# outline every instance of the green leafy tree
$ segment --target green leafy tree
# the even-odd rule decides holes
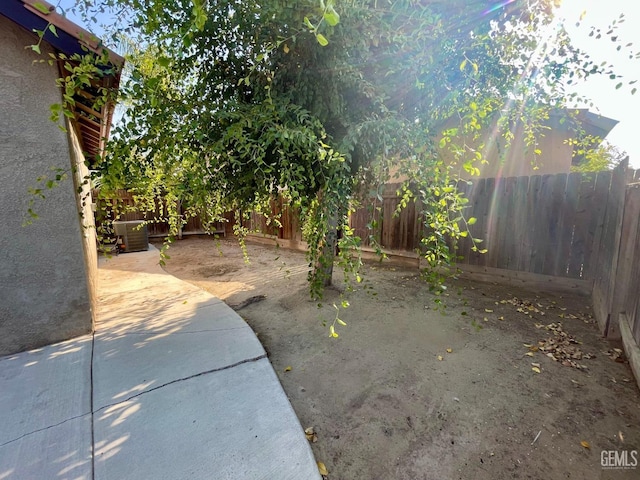
[[[172,234],[188,219],[178,214],[177,200],[188,206],[187,215],[205,213],[212,222],[228,211],[265,210],[273,196],[282,196],[301,212],[304,236],[309,244],[311,292],[317,296],[331,278],[336,242],[345,271],[357,274],[359,241],[348,226],[348,213],[370,186],[386,182],[392,170],[403,177],[402,205],[418,200],[424,220],[422,252],[432,273],[455,260],[455,240],[469,233],[463,213],[467,201],[455,190],[459,168],[474,173],[483,158],[483,127],[495,123],[495,135],[510,140],[515,124],[522,123],[532,150],[552,109],[564,106],[566,82],[598,73],[614,75],[608,65],[597,65],[571,45],[563,29],[550,30],[554,1],[370,0],[313,1],[109,0],[95,3],[86,0],[79,5],[88,17],[102,9],[110,10],[120,33],[134,39],[121,96],[127,107],[124,121],[115,130],[106,157],[99,163],[104,195],[117,188],[127,188],[137,196],[138,206],[154,213],[158,196],[165,198]],[[246,231],[238,213],[236,231],[241,237]],[[445,162],[444,150],[455,160]],[[344,233],[339,242],[335,231]]]

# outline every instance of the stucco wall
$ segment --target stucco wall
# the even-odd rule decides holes
[[[480,151],[487,162],[483,164],[476,162],[472,165],[480,170],[479,176],[472,176],[465,171],[462,165],[457,165],[456,173],[462,178],[485,178],[523,176],[565,173],[570,173],[574,148],[566,142],[573,136],[568,129],[568,124],[559,123],[558,118],[554,117],[548,121],[548,129],[543,130],[542,134],[537,136],[537,143],[535,147],[526,145],[524,129],[521,124],[513,131],[514,137],[509,146],[503,137],[496,138],[493,133],[497,128],[494,126],[483,129],[479,140],[466,140],[468,145],[472,148]],[[443,156],[448,163],[456,165],[453,155],[448,152],[442,152]],[[540,150],[540,154],[536,156],[533,151],[536,147]],[[452,124],[446,128],[456,127]]]
[[[28,188],[35,185],[37,177],[50,172],[51,167],[60,167],[70,171],[69,143],[66,134],[49,120],[49,105],[59,101],[61,95],[55,85],[56,68],[45,64],[33,64],[34,60],[46,58],[46,45],[40,57],[24,47],[34,42],[32,35],[0,15],[0,354],[7,354],[69,338],[92,330],[91,307],[82,244],[82,235],[77,213],[73,182],[71,177],[59,187],[46,191],[47,200],[36,202],[35,209],[41,218],[31,225],[22,227],[29,201]]]

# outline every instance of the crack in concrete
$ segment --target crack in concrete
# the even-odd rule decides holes
[[[227,370],[248,363],[252,363],[268,357],[266,353],[259,356],[247,359],[222,367],[220,367],[195,374],[182,378],[176,379],[166,383],[138,393],[127,398],[104,406],[92,411],[92,415],[101,411],[114,406],[131,400],[140,396],[165,387],[174,384],[209,374]]]
[[[88,415],[92,415],[94,412],[88,412],[75,416],[71,417],[60,422],[49,426],[37,429],[31,432],[26,433],[14,439],[5,442],[0,445],[2,447],[20,440],[28,436],[53,428],[57,427],[66,423],[70,421],[84,417]]]

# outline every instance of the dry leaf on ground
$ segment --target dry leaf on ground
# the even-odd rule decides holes
[[[328,472],[326,467],[324,463],[318,461],[317,464],[319,472],[321,475],[326,476],[328,475]]]
[[[309,427],[305,429],[305,435],[308,441],[312,443],[316,443],[318,439],[317,435],[314,429],[314,427]]]

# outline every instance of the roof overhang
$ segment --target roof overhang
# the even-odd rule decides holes
[[[85,155],[90,159],[103,155],[106,141],[109,134],[115,104],[111,100],[96,110],[95,103],[97,89],[104,87],[115,89],[119,87],[120,73],[125,61],[123,57],[103,46],[101,41],[95,36],[56,12],[54,6],[42,0],[0,0],[0,13],[29,32],[44,31],[43,40],[56,50],[65,54],[69,57],[75,54],[84,55],[90,52],[100,55],[106,54],[111,64],[110,68],[105,68],[105,75],[89,87],[77,92],[75,97],[76,105],[74,109],[74,126],[77,128]],[[66,75],[64,64],[60,63],[60,75]],[[48,29],[49,25],[55,25],[56,35]]]

